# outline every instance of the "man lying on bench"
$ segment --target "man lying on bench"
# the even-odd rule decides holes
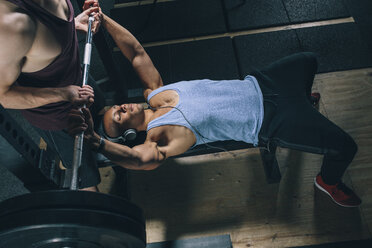
[[[83,109],[82,113],[76,110],[71,113],[71,121],[70,133],[75,134],[84,131],[86,140],[92,147],[115,163],[129,169],[140,170],[151,170],[157,168],[166,158],[184,153],[194,146],[216,141],[231,140],[242,141],[258,146],[267,146],[271,143],[284,147],[313,153],[324,154],[323,164],[320,172],[315,178],[315,185],[322,191],[329,195],[337,204],[348,207],[357,206],[362,202],[358,196],[341,182],[341,178],[357,151],[357,145],[350,136],[318,112],[311,103],[311,90],[317,67],[316,59],[312,53],[299,53],[282,59],[259,71],[254,72],[243,80],[225,80],[221,81],[205,80],[182,81],[164,86],[160,75],[142,46],[131,33],[108,17],[104,16],[102,23],[111,35],[121,51],[131,63],[142,82],[144,87],[144,96],[150,107],[146,109],[140,104],[125,104],[112,106],[104,115],[102,125],[103,133],[99,135],[93,131],[93,122],[88,109]],[[132,148],[115,142],[130,139],[138,131],[147,131],[147,137],[145,142]]]

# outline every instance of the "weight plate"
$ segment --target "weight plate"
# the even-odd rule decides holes
[[[83,248],[87,247],[94,248],[144,248],[146,245],[146,235],[144,227],[135,221],[122,215],[102,211],[81,209],[38,209],[26,210],[0,217],[0,248],[52,248],[57,247],[62,248]]]
[[[50,191],[28,194],[16,197],[0,203],[0,248],[97,248],[142,248],[146,246],[146,237],[144,217],[140,208],[126,200],[121,198],[94,192],[62,190],[64,191]]]
[[[84,191],[60,190],[53,191],[45,191],[32,193],[19,196],[0,203],[0,216],[2,216],[27,209],[42,208],[53,208],[57,207],[82,208],[102,210],[125,215],[135,220],[144,225],[145,221],[142,210],[139,207],[125,199],[110,195],[101,193]]]

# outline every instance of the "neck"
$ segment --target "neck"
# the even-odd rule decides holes
[[[152,119],[154,112],[152,109],[145,109],[144,112],[144,120],[141,126],[137,127],[137,131],[146,131],[147,129],[147,127],[149,123]]]

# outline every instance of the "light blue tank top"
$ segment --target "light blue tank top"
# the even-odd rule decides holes
[[[176,125],[183,126],[191,130],[194,134],[196,138],[196,142],[194,146],[206,143],[218,141],[229,140],[243,141],[257,146],[258,142],[258,135],[263,119],[264,114],[262,93],[256,79],[252,76],[248,76],[243,80],[231,80],[215,81],[207,79],[203,80],[183,81],[171,84],[158,88],[150,93],[147,100],[149,103],[151,98],[157,94],[166,90],[175,90],[179,96],[179,101],[175,108],[163,115],[153,120],[148,124],[147,131],[153,128],[165,125]]]

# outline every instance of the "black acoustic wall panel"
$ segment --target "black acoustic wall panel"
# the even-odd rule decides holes
[[[226,27],[224,17],[222,4],[220,0],[177,0],[179,1],[160,2],[155,5],[143,5],[113,9],[111,12],[111,17],[130,31],[142,42],[146,42],[198,36],[226,32]]]
[[[318,56],[319,65],[318,72],[325,72],[360,68],[372,66],[372,58],[369,47],[363,38],[361,37],[359,29],[355,23],[332,25],[308,28],[300,29],[296,30],[297,33],[304,51],[308,51],[315,52]]]
[[[367,43],[372,50],[372,1],[370,0],[344,0],[347,7],[349,11],[355,20],[356,23],[361,32],[362,36],[362,37]]]
[[[189,42],[145,48],[162,77],[165,85],[171,83],[184,80],[205,79],[214,79],[218,80],[239,78],[238,68],[231,38],[227,37],[224,38],[212,39]],[[115,52],[115,57],[125,75],[129,88],[141,88],[142,86],[137,76],[129,63],[120,52]]]
[[[342,0],[300,0],[302,1],[296,0],[283,0],[283,2],[287,11],[289,18],[292,23],[314,21],[340,18],[345,17],[349,17],[350,15]]]
[[[239,78],[239,74],[231,38],[227,37],[223,38],[206,40],[171,45],[170,49],[171,53],[172,69],[172,81],[199,79],[205,79],[205,78],[218,80]]]
[[[138,2],[138,0],[115,0],[115,4],[125,3],[134,2]]]
[[[253,70],[256,69],[261,69],[266,66],[272,62],[281,58],[292,54],[301,51],[300,45],[295,32],[296,31],[291,30],[287,31],[282,31],[265,33],[250,35],[235,37],[234,42],[238,59],[239,67],[242,75],[241,76],[242,78]]]
[[[289,20],[285,9],[283,4],[281,0],[223,0],[226,12],[227,21],[229,30],[232,31],[247,29],[252,29],[273,26],[278,26],[288,24]]]

